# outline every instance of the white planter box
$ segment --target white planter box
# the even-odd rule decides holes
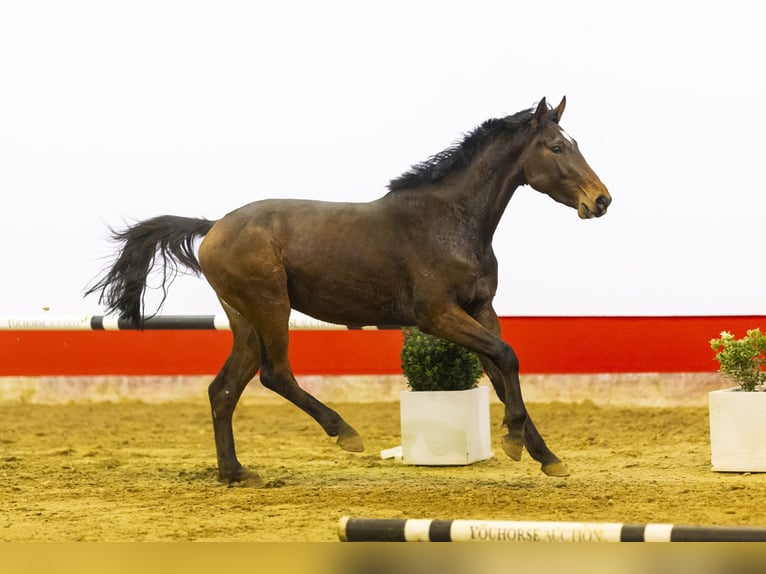
[[[766,392],[742,392],[734,388],[709,392],[710,433],[712,469],[716,471],[745,472],[766,472]]]
[[[492,457],[489,418],[489,387],[478,387],[473,389],[462,391],[406,391],[401,393],[400,402],[401,409],[402,463],[415,465],[465,465]]]

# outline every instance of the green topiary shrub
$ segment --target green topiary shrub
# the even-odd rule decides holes
[[[404,339],[401,355],[402,370],[412,391],[451,391],[475,388],[483,372],[481,364],[476,354],[468,350],[443,339],[426,334],[413,327],[403,329]]]

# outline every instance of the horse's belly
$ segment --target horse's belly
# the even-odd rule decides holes
[[[344,281],[333,278],[315,278],[310,281],[301,281],[299,277],[294,277],[287,283],[292,307],[296,310],[323,321],[351,326],[386,325],[414,325],[414,317],[408,295],[403,289],[397,288],[383,277],[356,278]]]

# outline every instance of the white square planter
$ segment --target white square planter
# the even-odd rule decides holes
[[[766,405],[766,392],[742,392],[734,388],[709,392],[710,433],[711,447],[712,470],[717,471],[744,472],[766,472]]]
[[[462,391],[403,391],[400,396],[402,447],[402,463],[414,465],[464,465],[492,457],[489,418],[489,387],[478,387],[473,389]]]

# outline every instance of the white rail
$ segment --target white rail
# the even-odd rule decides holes
[[[108,315],[79,315],[65,316],[43,315],[21,315],[19,316],[0,316],[0,330],[21,331],[72,331],[95,330],[136,330],[136,327],[127,321]],[[161,315],[145,318],[143,330],[230,330],[228,318],[223,315]],[[299,330],[345,330],[353,327],[329,323],[302,316],[290,318],[290,329]],[[375,329],[378,327],[359,327],[363,329]]]

